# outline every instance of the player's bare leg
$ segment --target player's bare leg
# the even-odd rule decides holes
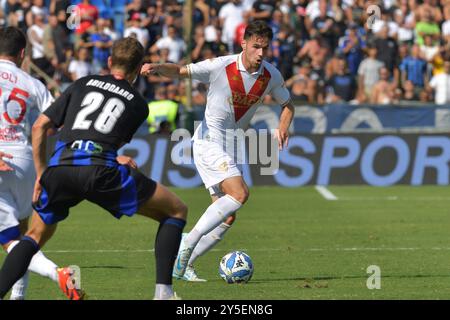
[[[24,276],[34,255],[39,251],[40,243],[44,244],[47,239],[54,233],[56,226],[52,226],[46,230],[45,225],[41,220],[39,224],[40,217],[34,212],[31,227],[32,233],[28,232],[24,238],[14,246],[14,247],[9,253],[5,260],[2,268],[0,271],[0,298],[3,298],[15,282]],[[41,223],[44,227],[40,225]]]
[[[155,192],[151,198],[139,208],[138,214],[157,220],[160,224],[156,237],[155,244],[156,272],[156,286],[154,299],[161,300],[177,298],[172,288],[172,270],[177,253],[179,248],[182,231],[186,222],[187,212],[187,206],[173,193],[169,189],[158,183]]]
[[[226,219],[240,208],[247,200],[249,195],[248,188],[241,176],[236,176],[225,179],[220,186],[225,195],[212,203],[198,221],[194,227],[181,243],[181,247],[175,264],[173,273],[176,278],[181,278],[183,277],[191,255],[194,249],[202,237],[210,232],[222,223]]]
[[[56,230],[57,224],[50,225],[46,225],[37,213],[33,212],[30,228],[22,239],[10,251],[0,271],[0,298],[4,297],[11,286],[25,274],[35,256],[39,251],[52,236]],[[84,294],[78,288],[68,287],[69,280],[73,280],[71,270],[67,268],[57,270],[58,281],[61,288],[69,299],[77,300],[82,299]],[[38,254],[37,258],[43,260]]]
[[[16,281],[11,290],[10,300],[25,300],[26,291],[28,286],[29,278],[29,273],[28,271],[17,281]],[[2,246],[5,252],[9,253],[12,249],[18,242],[19,238],[10,241]],[[26,232],[28,225],[28,219],[20,221],[18,226],[21,236]]]
[[[50,260],[39,250],[33,257],[31,261],[28,269],[26,273],[15,283],[11,289],[11,300],[25,300],[26,290],[28,286],[28,271],[34,272],[44,277],[47,277],[54,281],[58,283],[57,265]],[[20,241],[20,236],[18,238],[7,243],[3,247],[5,251],[9,253]],[[28,226],[28,218],[23,220],[19,221],[19,225],[20,235],[24,235],[26,233]]]

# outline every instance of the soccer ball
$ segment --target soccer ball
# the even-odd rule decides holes
[[[222,278],[228,283],[244,283],[248,282],[251,278],[254,270],[252,261],[249,255],[244,252],[240,251],[234,251],[225,255],[221,260],[219,266],[219,273]]]

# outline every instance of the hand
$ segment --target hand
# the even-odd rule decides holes
[[[122,165],[127,165],[134,169],[136,169],[138,168],[136,162],[130,157],[122,155],[123,156],[118,156],[116,159],[117,162]]]
[[[39,175],[36,179],[34,187],[33,195],[32,199],[32,203],[37,203],[41,194],[42,190],[42,187],[40,183],[40,177]]]
[[[2,160],[2,158],[7,158],[11,159],[14,157],[10,154],[6,153],[0,151],[0,171],[14,171],[14,169],[8,165],[5,161]]]
[[[141,68],[141,72],[140,70],[141,75],[146,76],[148,76],[152,74],[156,74],[157,72],[157,64],[149,63],[145,63]]]
[[[278,145],[280,152],[283,148],[288,146],[289,135],[287,131],[280,131],[279,129],[275,129],[274,134],[275,132],[275,136],[278,141]]]

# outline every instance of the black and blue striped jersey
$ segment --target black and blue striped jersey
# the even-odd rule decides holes
[[[57,128],[61,128],[58,141],[56,143],[54,152],[49,162],[49,166],[68,165],[78,166],[95,165],[116,166],[117,150],[124,144],[130,141],[139,127],[146,119],[148,115],[148,108],[147,103],[141,95],[125,80],[118,80],[111,75],[101,76],[94,75],[82,78],[73,83],[44,113],[54,124]]]

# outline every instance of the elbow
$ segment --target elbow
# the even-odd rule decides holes
[[[52,127],[52,125],[51,121],[48,121],[42,114],[35,122],[32,127],[32,135],[40,135],[45,132]]]

